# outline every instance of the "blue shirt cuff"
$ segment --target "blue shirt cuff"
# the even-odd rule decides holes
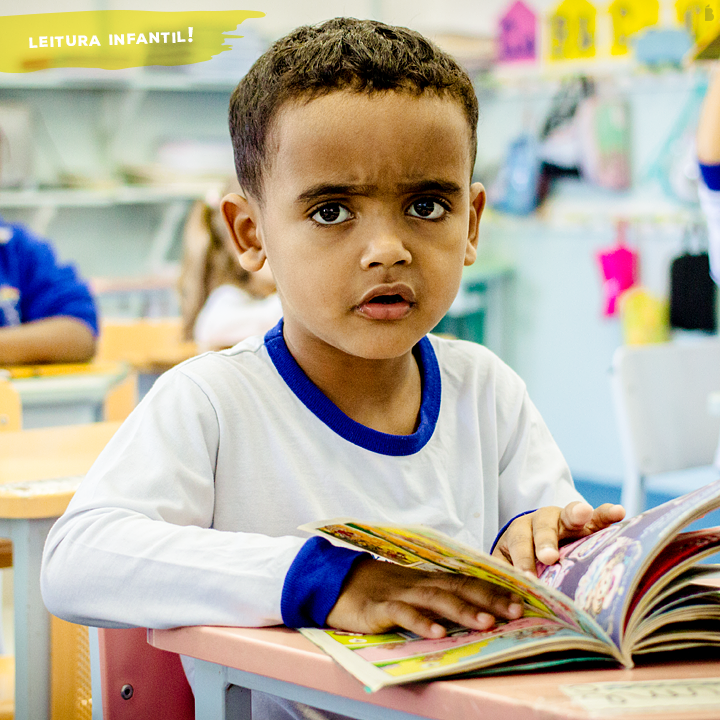
[[[501,529],[498,533],[491,547],[490,554],[492,554],[500,539],[504,533],[513,522],[517,519],[525,515],[535,512],[535,510],[530,510],[521,513],[510,519]]]
[[[705,185],[711,190],[715,191],[720,190],[720,164],[706,165],[700,163],[700,171]]]
[[[294,560],[285,578],[281,601],[281,611],[284,624],[289,627],[325,627],[327,616],[339,597],[346,577],[358,560],[371,557],[368,553],[358,552],[333,545],[322,537],[314,537],[307,540]]]

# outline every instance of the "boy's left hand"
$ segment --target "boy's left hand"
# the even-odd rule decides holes
[[[538,560],[546,565],[554,564],[559,558],[559,543],[564,540],[582,538],[623,519],[626,513],[622,506],[608,503],[594,509],[588,503],[575,501],[562,508],[554,506],[548,506],[518,518],[504,531],[492,554],[503,558],[519,569],[536,575],[536,564]]]

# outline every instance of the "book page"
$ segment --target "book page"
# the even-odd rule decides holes
[[[720,565],[700,565],[686,570],[664,587],[662,592],[656,595],[643,614],[641,619],[644,621],[672,610],[676,607],[691,603],[697,598],[713,597],[713,603],[720,604]]]
[[[637,587],[654,558],[678,531],[693,520],[720,505],[720,480],[633,517],[622,521],[580,540],[561,547],[561,559],[552,566],[539,566],[541,581],[573,598],[578,607],[594,618],[618,646],[622,646],[625,621]]]
[[[717,552],[720,547],[720,528],[701,530],[680,534],[674,539],[659,553],[646,572],[638,586],[630,605],[627,617],[631,618],[635,608],[641,609],[658,594],[657,589],[662,579],[664,586],[668,584],[689,566],[705,556]]]
[[[597,638],[610,645],[611,641],[593,620],[575,608],[563,594],[547,587],[535,578],[525,575],[506,562],[475,549],[427,527],[413,526],[370,525],[347,517],[303,525],[299,529],[327,538],[337,544],[357,550],[363,550],[390,561],[418,569],[461,573],[473,576],[517,593],[526,603],[526,613],[540,615],[557,619],[565,626]]]
[[[328,653],[364,684],[371,692],[386,686],[465,672],[550,651],[583,650],[602,654],[608,652],[607,645],[568,628],[556,620],[537,617],[525,617],[499,625],[487,631],[477,631],[464,628],[450,628],[445,638],[435,639],[422,638],[406,631],[373,635],[356,634],[317,628],[300,629],[300,632]]]

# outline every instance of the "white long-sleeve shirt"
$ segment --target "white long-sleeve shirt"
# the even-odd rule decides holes
[[[501,526],[516,514],[545,505],[564,505],[580,497],[574,489],[567,465],[518,376],[487,349],[474,343],[427,337],[416,348],[424,378],[420,425],[412,436],[386,435],[350,420],[315,387],[293,360],[277,327],[266,338],[252,338],[222,353],[208,353],[181,364],[161,377],[100,455],[63,516],[51,530],[45,547],[41,583],[45,603],[52,613],[71,621],[100,626],[131,625],[160,628],[196,624],[258,626],[282,623],[281,599],[285,575],[305,540],[295,528],[303,522],[345,515],[369,521],[425,524],[487,551]]]

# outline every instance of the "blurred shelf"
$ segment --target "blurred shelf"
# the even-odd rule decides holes
[[[536,211],[526,216],[511,215],[487,208],[481,223],[509,229],[531,229],[539,225],[555,228],[603,227],[621,220],[636,223],[683,225],[700,221],[702,217],[699,205],[681,202],[669,196],[656,184],[649,184],[626,191],[616,192],[593,187],[585,182],[567,180],[558,182],[550,195]]]
[[[145,185],[120,185],[107,188],[91,188],[73,189],[69,188],[43,189],[0,190],[0,208],[72,207],[105,207],[113,205],[160,204],[177,200],[193,200],[203,198],[208,191],[217,187],[222,183],[209,181],[205,182],[161,186]]]
[[[114,74],[82,75],[69,75],[65,70],[62,74],[55,71],[39,71],[32,73],[0,73],[0,89],[41,90],[96,90],[100,91],[113,90],[119,91],[136,90],[148,91],[229,93],[237,86],[237,80],[218,78],[204,78],[198,75],[179,73],[160,73],[144,72],[128,74],[121,74],[117,71],[106,71]]]

